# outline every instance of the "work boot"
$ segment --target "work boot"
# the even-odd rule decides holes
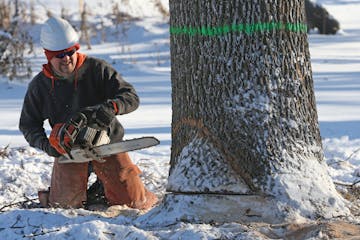
[[[105,197],[104,189],[103,185],[98,178],[88,189],[87,192],[87,201],[86,203],[87,207],[91,205],[96,205],[98,204],[103,205],[107,205],[107,201]]]
[[[38,197],[40,204],[41,207],[45,208],[49,207],[49,195],[50,191],[48,187],[48,190],[39,190],[38,193]]]
[[[93,162],[93,167],[96,174],[103,184],[106,198],[109,205],[126,205],[132,208],[143,209],[147,209],[153,206],[157,201],[157,197],[152,193],[146,190],[139,176],[141,172],[137,166],[133,164],[127,153],[119,153],[106,158],[106,163]]]

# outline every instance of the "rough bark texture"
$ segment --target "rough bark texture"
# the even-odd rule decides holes
[[[259,31],[247,34],[234,32],[209,36],[182,34],[171,34],[171,41],[173,100],[173,140],[171,161],[172,169],[178,164],[180,152],[195,138],[203,139],[212,145],[242,178],[252,190],[258,189],[257,185],[265,183],[272,167],[281,168],[289,164],[286,154],[292,155],[300,152],[307,156],[316,157],[320,162],[323,158],[313,88],[306,33],[293,32],[285,30]],[[303,23],[303,1],[183,1],[170,1],[171,19],[171,26],[190,26],[194,27],[211,26],[228,26],[241,23],[265,23],[269,22],[296,23]],[[304,146],[316,146],[310,151],[304,152]],[[254,184],[255,179],[258,184]]]

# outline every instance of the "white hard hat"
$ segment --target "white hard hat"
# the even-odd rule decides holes
[[[79,39],[78,35],[72,26],[65,20],[61,18],[55,17],[50,17],[44,24],[41,30],[40,39],[40,43],[43,48],[47,50],[54,51],[58,51],[66,49],[73,46],[78,43]]]

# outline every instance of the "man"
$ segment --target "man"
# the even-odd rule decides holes
[[[48,63],[43,65],[42,71],[33,78],[29,85],[25,96],[19,124],[20,129],[31,146],[41,149],[49,155],[55,158],[51,180],[51,184],[49,196],[49,205],[53,207],[74,208],[83,207],[86,200],[86,196],[88,177],[88,163],[59,163],[58,159],[61,155],[58,147],[51,145],[43,127],[44,121],[48,120],[51,127],[59,123],[67,123],[77,113],[91,114],[94,118],[89,119],[89,123],[102,129],[106,129],[112,142],[123,138],[124,130],[122,126],[115,116],[128,113],[134,111],[139,106],[139,99],[133,87],[128,83],[105,61],[90,57],[78,52],[80,46],[78,42],[78,35],[69,23],[61,18],[51,17],[45,23],[41,30],[40,41],[45,53]],[[105,163],[100,163],[96,161],[91,162],[93,170],[103,184],[106,199],[109,205],[127,205],[132,208],[147,209],[154,205],[157,200],[156,196],[145,188],[139,176],[141,172],[137,166],[133,164],[126,152],[107,157]]]

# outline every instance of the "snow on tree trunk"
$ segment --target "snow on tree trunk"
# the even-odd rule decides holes
[[[244,220],[240,216],[245,216],[254,211],[257,220],[262,219],[269,222],[268,214],[273,214],[273,221],[279,222],[290,216],[301,216],[310,218],[338,216],[349,213],[344,200],[337,192],[327,172],[327,167],[323,159],[323,153],[318,123],[306,29],[304,18],[304,2],[300,0],[280,1],[274,0],[262,1],[228,0],[230,1],[171,0],[170,5],[171,59],[173,99],[172,142],[171,166],[167,190],[174,193],[165,197],[163,207],[169,211],[177,204],[187,205],[184,209],[191,209],[182,213],[177,219],[210,221],[209,211],[213,213],[213,219],[223,221],[226,214],[237,215],[239,220]],[[231,208],[224,208],[222,218],[220,205],[236,204]],[[198,217],[204,213],[198,209],[208,207],[207,217]],[[220,202],[219,197],[226,194],[231,195],[233,199],[224,196]],[[253,196],[263,196],[261,200]]]

